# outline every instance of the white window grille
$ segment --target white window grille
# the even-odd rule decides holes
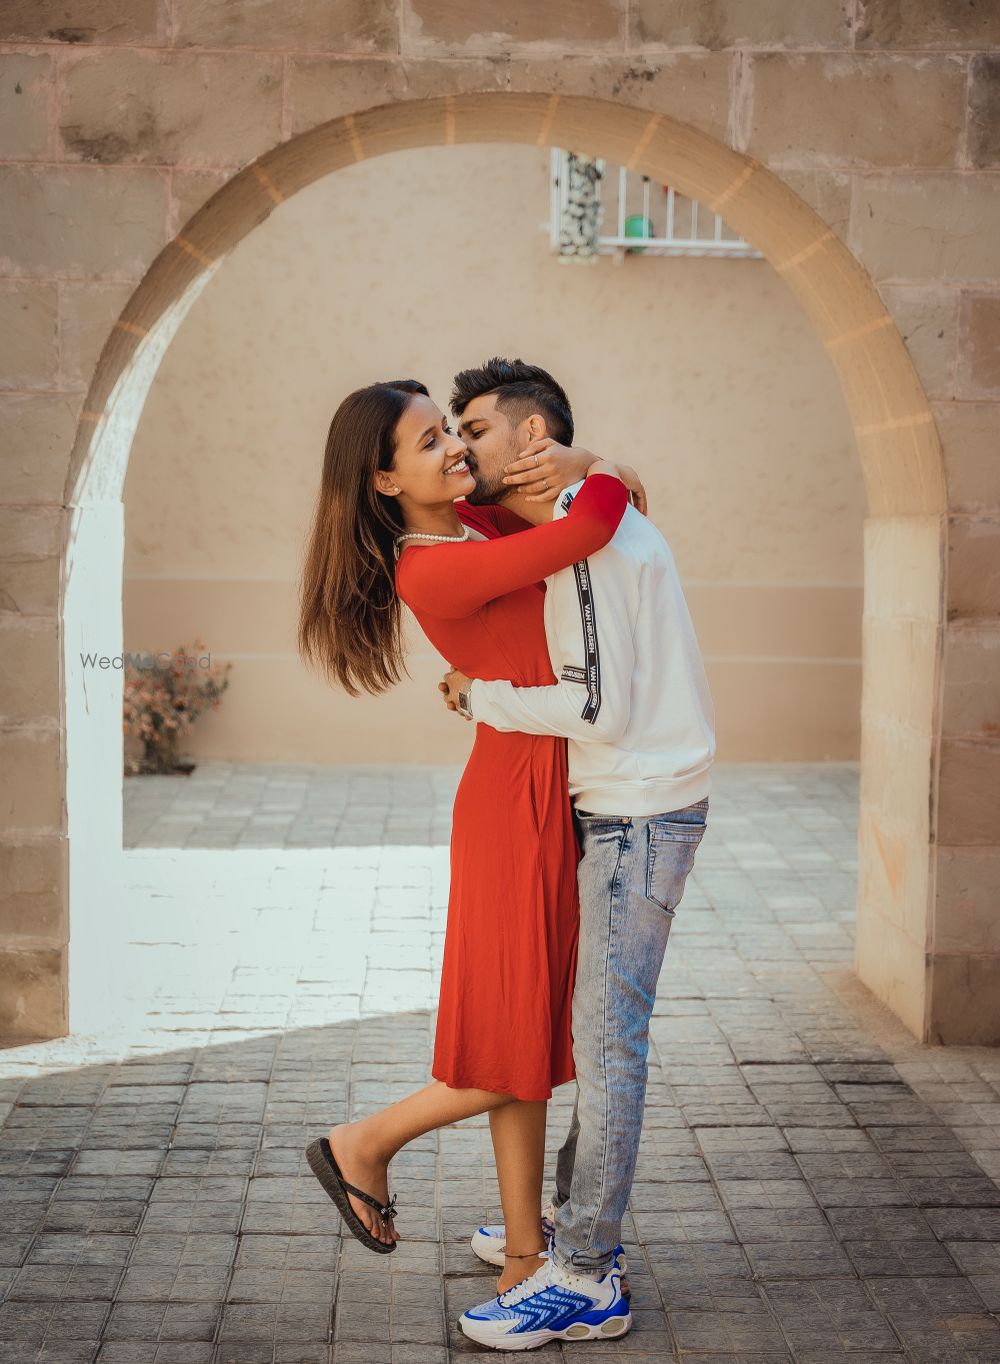
[[[763,255],[727,226],[722,217],[667,186],[652,181],[649,177],[602,160],[572,157],[568,150],[551,149],[550,244],[561,260],[594,260],[597,255],[611,255],[620,263],[626,255],[712,256],[762,259]],[[588,183],[598,203],[587,203]]]

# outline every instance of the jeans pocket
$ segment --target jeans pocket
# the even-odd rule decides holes
[[[687,878],[693,866],[697,849],[705,832],[706,823],[702,810],[683,811],[684,819],[673,816],[659,816],[649,820],[646,869],[646,898],[672,917],[682,898]]]

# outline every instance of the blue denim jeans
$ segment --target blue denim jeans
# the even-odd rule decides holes
[[[599,1277],[611,1267],[634,1177],[645,1103],[649,1025],[670,928],[707,823],[708,797],[683,809],[650,817],[601,815],[574,811],[582,850],[579,874],[581,920],[578,965],[572,1004],[572,1019],[577,1089],[571,1126],[556,1161],[554,1259],[567,1271]]]

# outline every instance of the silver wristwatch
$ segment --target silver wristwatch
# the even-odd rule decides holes
[[[474,717],[471,706],[471,681],[468,688],[458,690],[458,710],[461,715],[470,720]]]

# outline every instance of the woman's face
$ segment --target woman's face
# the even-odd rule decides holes
[[[411,398],[396,427],[396,448],[392,469],[376,473],[376,486],[380,492],[399,496],[400,502],[417,508],[451,502],[469,493],[476,486],[465,442],[453,432],[443,413],[429,397],[417,393]]]

